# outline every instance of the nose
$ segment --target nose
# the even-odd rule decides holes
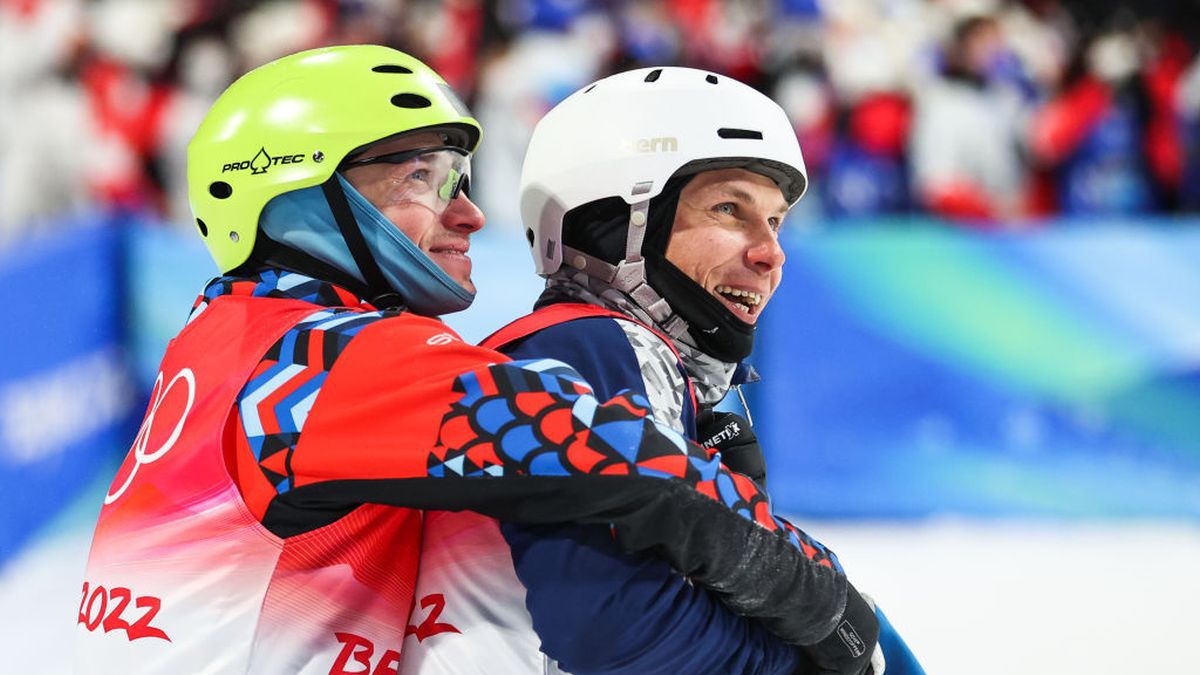
[[[448,206],[442,215],[443,225],[449,229],[469,234],[481,230],[485,222],[485,217],[481,209],[462,191]]]
[[[779,242],[777,234],[767,225],[762,228],[756,228],[754,238],[747,250],[747,262],[753,268],[761,272],[772,272],[782,267],[787,256]]]

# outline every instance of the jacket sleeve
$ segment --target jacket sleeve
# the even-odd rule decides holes
[[[556,660],[564,670],[580,675],[641,675],[647,673],[681,673],[708,675],[816,672],[799,648],[785,644],[756,622],[732,613],[703,588],[690,584],[654,555],[624,555],[615,547],[609,527],[572,525],[526,526],[502,522],[501,528],[514,551],[514,568],[527,590],[526,602],[544,652]]]
[[[804,659],[802,652],[771,635],[757,623],[734,614],[704,589],[690,584],[657,556],[622,554],[606,525],[529,526],[502,522],[501,529],[511,549],[515,571],[526,589],[526,602],[544,651],[569,671],[580,674],[669,672],[708,673],[795,673]],[[682,376],[671,378],[674,363],[661,358],[649,363],[617,322],[608,318],[591,318],[554,325],[504,351],[515,358],[551,357],[572,365],[592,385],[597,396],[604,399],[626,388],[648,396],[656,418],[666,423],[679,416],[678,390],[655,397],[651,383],[682,388]],[[643,375],[642,367],[652,368],[651,375]]]
[[[611,524],[625,551],[657,553],[681,573],[712,592],[735,612],[761,621],[766,628],[791,644],[810,645],[831,634],[844,612],[848,583],[822,546],[772,513],[769,500],[750,480],[727,471],[701,448],[653,419],[644,396],[628,391],[601,402],[573,369],[554,360],[507,362],[498,353],[464,344],[438,321],[404,318],[381,322],[357,333],[326,376],[285,465],[261,520],[275,533],[285,537],[335,520],[364,502],[424,509],[471,510],[505,521],[530,524]]]

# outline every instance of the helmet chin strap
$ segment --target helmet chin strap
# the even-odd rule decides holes
[[[737,363],[748,357],[752,351],[756,326],[741,321],[725,306],[658,252],[652,252],[647,260],[648,285],[656,289],[688,326],[688,334],[697,349],[726,363]]]
[[[651,251],[645,257],[643,249],[649,218],[650,199],[631,204],[627,231],[625,257],[612,271],[609,281],[613,287],[627,294],[650,314],[667,334],[674,339],[690,339],[699,350],[727,363],[737,363],[749,356],[753,347],[755,326],[742,321],[701,286],[667,260],[664,251]]]
[[[395,308],[404,306],[404,299],[390,288],[374,257],[369,250],[361,229],[353,213],[335,172],[321,187],[340,231],[371,295],[369,300],[372,305],[381,309]]]
[[[687,323],[673,311],[670,305],[648,282],[646,271],[646,262],[641,254],[648,224],[650,200],[646,199],[631,205],[626,238],[625,257],[613,269],[608,281],[614,288],[627,294],[640,306],[644,308],[666,333],[673,338],[680,338],[687,330]]]
[[[626,247],[624,261],[632,263],[642,261],[642,249],[648,223],[650,200],[646,199],[631,205],[626,241]]]

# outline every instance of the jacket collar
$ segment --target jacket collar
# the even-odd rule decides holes
[[[372,311],[377,309],[354,293],[330,282],[310,277],[300,273],[273,268],[262,268],[247,275],[225,275],[209,281],[204,290],[194,303],[188,321],[189,323],[215,299],[224,296],[264,297],[299,300],[323,307],[349,307]]]

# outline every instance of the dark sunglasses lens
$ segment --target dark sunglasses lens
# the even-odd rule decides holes
[[[470,188],[469,184],[470,176],[464,173],[460,177],[452,192],[451,193],[449,201],[452,201],[457,198],[460,193],[466,195],[469,199],[470,193]]]

